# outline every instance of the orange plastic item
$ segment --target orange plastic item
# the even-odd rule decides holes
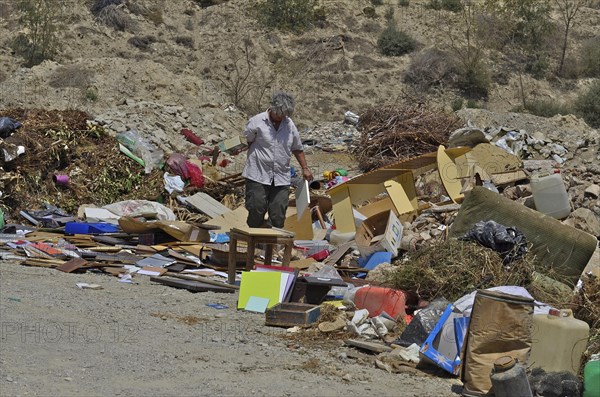
[[[383,311],[395,319],[402,315],[403,319],[406,316],[407,300],[414,301],[405,291],[382,287],[374,286],[367,286],[357,290],[354,299],[355,306],[359,309],[367,309],[369,312],[369,317],[374,317],[380,315]]]

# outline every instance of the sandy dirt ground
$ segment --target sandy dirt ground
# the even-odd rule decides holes
[[[95,396],[106,395],[129,396],[241,395],[330,396],[369,395],[382,396],[450,396],[460,389],[456,379],[388,373],[378,368],[368,358],[351,358],[353,352],[339,340],[308,340],[288,335],[284,329],[264,326],[264,315],[236,310],[237,294],[193,293],[152,283],[146,275],[137,277],[138,284],[119,283],[116,278],[99,274],[65,274],[55,270],[22,266],[12,261],[3,261],[0,265],[0,396]],[[80,289],[75,285],[80,282],[99,284],[102,290]],[[225,310],[208,307],[209,302],[229,306]]]

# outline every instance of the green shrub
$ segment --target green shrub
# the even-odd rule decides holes
[[[451,103],[451,107],[453,112],[455,112],[461,109],[462,109],[464,101],[463,98],[455,98]]]
[[[194,47],[194,41],[192,37],[188,36],[178,36],[174,39],[177,44],[178,44],[188,48],[193,49]]]
[[[85,97],[89,102],[93,102],[97,101],[99,97],[98,92],[98,90],[94,87],[88,87],[85,92]]]
[[[525,107],[526,111],[537,116],[544,117],[552,117],[559,114],[563,115],[572,113],[568,106],[554,101],[544,100],[535,100],[526,102]]]
[[[378,16],[374,7],[365,7],[363,10],[363,15],[364,13],[365,17],[371,18],[375,18]]]
[[[58,54],[61,48],[61,42],[59,38],[59,33],[65,25],[63,23],[64,15],[61,7],[57,7],[54,0],[24,0],[17,3],[17,7],[20,12],[19,22],[22,28],[26,28],[26,32],[17,36],[11,43],[11,47],[17,55],[22,56],[25,60],[25,66],[31,67],[40,63],[48,59],[54,59]]]
[[[390,24],[381,34],[378,39],[377,44],[380,51],[383,55],[390,56],[400,56],[410,52],[416,48],[417,42],[407,33],[396,28],[395,26]]]
[[[151,47],[151,45],[157,41],[156,37],[149,35],[145,36],[135,36],[131,37],[128,41],[128,43],[139,49],[143,51],[148,51]]]
[[[409,7],[410,3],[410,1],[408,0],[398,0],[398,6],[403,7]]]
[[[483,107],[476,101],[472,99],[469,99],[466,104],[466,108],[477,109],[479,109]]]
[[[371,0],[371,4],[373,4],[375,6],[380,6],[384,4],[384,1],[382,0]]]
[[[582,72],[585,76],[592,77],[600,77],[600,37],[598,36],[593,38],[586,41],[582,47],[581,54],[581,62]]]
[[[300,33],[313,27],[318,23],[325,21],[326,15],[325,11],[319,4],[319,0],[267,0],[258,6],[260,21],[268,27]]]
[[[575,102],[575,111],[577,115],[581,117],[593,128],[600,128],[600,80],[596,80],[591,87],[578,97]]]
[[[437,10],[445,10],[454,12],[458,12],[463,9],[463,5],[461,0],[430,0],[426,7]]]
[[[549,67],[549,58],[547,54],[542,52],[534,54],[527,59],[525,66],[525,71],[531,74],[534,78],[539,79],[545,78]]]
[[[464,92],[465,95],[474,98],[483,98],[487,97],[491,83],[489,71],[483,63],[477,63],[477,64],[466,66],[461,71],[457,83],[457,87]]]
[[[386,9],[385,14],[385,19],[389,22],[391,22],[394,18],[394,16],[395,12],[393,7],[392,6],[388,6]]]

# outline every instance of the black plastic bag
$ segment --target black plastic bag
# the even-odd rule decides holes
[[[528,251],[526,239],[522,232],[514,227],[506,227],[494,221],[479,221],[459,240],[473,240],[488,248],[492,249],[500,254],[505,265],[513,261],[521,258]]]
[[[11,135],[13,131],[14,131],[22,126],[23,125],[19,122],[9,117],[0,117],[0,138],[5,138]]]

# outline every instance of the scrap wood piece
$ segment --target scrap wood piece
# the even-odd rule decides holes
[[[48,254],[43,251],[36,248],[32,246],[25,245],[21,247],[25,252],[28,257],[33,258],[40,258],[51,259],[55,258],[53,256]]]
[[[74,258],[56,267],[56,270],[58,270],[66,273],[70,273],[83,267],[89,264],[89,262],[84,259],[80,258]]]
[[[198,281],[178,279],[169,277],[151,277],[150,281],[173,287],[186,289],[190,291],[197,292],[206,292],[210,291],[212,292],[233,293],[235,290],[222,286],[218,286]]]
[[[52,259],[34,258],[29,258],[21,263],[23,264],[21,265],[26,265],[35,267],[39,267],[54,268],[65,263],[65,261]]]
[[[333,265],[339,261],[351,248],[355,243],[354,240],[344,243],[339,245],[335,251],[328,257],[322,262],[326,265]]]
[[[207,194],[202,192],[198,192],[192,196],[184,198],[185,202],[187,203],[199,211],[207,215],[212,218],[222,215],[231,211],[232,210],[225,206]]]
[[[389,352],[392,351],[392,348],[381,343],[365,341],[356,339],[349,339],[344,341],[345,344],[351,346],[377,353]]]
[[[124,248],[120,246],[93,246],[91,247],[87,247],[86,249],[90,251],[98,252],[111,253],[115,253],[119,252]]]
[[[195,265],[199,265],[200,263],[195,261],[192,259],[174,250],[170,249],[168,249],[167,253],[169,254],[168,255],[178,260],[179,261],[185,262],[187,264]]]
[[[164,275],[184,280],[201,282],[203,283],[221,287],[226,288],[233,290],[238,290],[240,287],[236,285],[230,284],[225,283],[217,281],[198,275],[186,275],[172,272],[168,272]]]

